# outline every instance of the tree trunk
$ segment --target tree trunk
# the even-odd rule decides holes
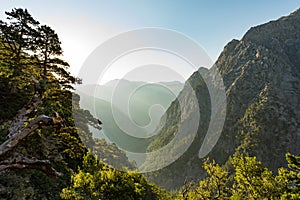
[[[30,121],[28,125],[24,127],[24,122],[28,122],[29,116],[33,116],[37,110],[38,106],[42,103],[41,99],[42,93],[41,95],[37,90],[34,95],[30,101],[21,109],[18,112],[9,128],[9,133],[7,137],[7,140],[0,145],[0,173],[6,170],[11,169],[21,169],[25,168],[34,169],[40,170],[51,176],[55,176],[60,175],[51,165],[50,161],[46,160],[41,160],[34,158],[28,158],[27,156],[20,154],[16,154],[14,151],[23,139],[36,130],[41,126],[50,126],[54,125],[54,118],[45,115],[41,115]],[[40,88],[39,83],[34,77],[32,77],[35,83],[36,88]]]

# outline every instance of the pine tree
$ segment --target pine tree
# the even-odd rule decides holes
[[[5,21],[0,20],[0,34],[3,45],[2,46],[10,58],[6,60],[10,66],[14,67],[14,75],[20,75],[21,71],[21,68],[24,64],[23,60],[27,57],[26,53],[32,49],[35,40],[34,35],[36,35],[37,31],[36,29],[39,24],[39,22],[34,19],[28,12],[27,9],[23,9],[19,8],[20,9],[14,9],[10,12],[5,12],[8,22],[3,22]]]
[[[52,28],[45,25],[43,25],[38,27],[36,34],[36,38],[33,49],[34,53],[34,57],[36,58],[37,64],[41,68],[42,72],[43,81],[46,82],[50,80],[53,76],[53,72],[55,74],[59,84],[61,84],[66,87],[70,84],[75,82],[75,78],[71,76],[67,70],[70,65],[59,57],[62,56],[63,52],[61,47],[61,43],[58,36]]]
[[[289,153],[286,154],[286,159],[288,162],[288,166],[290,170],[284,169],[285,168],[279,169],[279,174],[277,178],[281,181],[284,186],[284,192],[282,196],[281,195],[281,199],[289,199],[293,200],[300,199],[300,156],[296,156]]]

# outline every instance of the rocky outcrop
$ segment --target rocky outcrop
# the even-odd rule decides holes
[[[286,165],[285,156],[286,151],[299,155],[300,149],[300,29],[300,9],[290,15],[250,29],[241,40],[233,40],[226,45],[214,66],[208,71],[208,76],[213,76],[213,72],[218,69],[221,74],[226,88],[227,102],[227,112],[225,124],[220,139],[208,155],[220,163],[225,163],[234,152],[243,153],[258,157],[266,166],[273,170]],[[186,177],[192,179],[202,174],[201,163],[198,154],[192,151],[187,151],[181,158],[165,169],[149,174],[149,178],[158,184],[170,189],[179,187]],[[173,125],[169,127],[163,127],[162,131],[154,143],[164,144],[168,142],[163,135],[168,134],[177,125],[171,123],[178,111],[174,102],[167,111],[167,124]],[[189,80],[193,82],[193,86],[198,97],[203,96],[202,91],[205,86],[201,84],[202,80],[192,75]],[[202,139],[205,131],[205,125],[200,125],[196,136]],[[190,149],[195,149],[200,147],[191,145]],[[185,94],[184,89],[179,96]]]

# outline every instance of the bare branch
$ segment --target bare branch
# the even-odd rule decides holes
[[[54,177],[61,176],[62,174],[56,171],[51,165],[50,161],[48,160],[40,160],[35,158],[31,158],[18,154],[14,154],[14,156],[9,159],[4,161],[0,163],[0,173],[6,171],[4,170],[13,169],[25,169],[23,168],[32,169],[36,169],[42,171],[47,174]]]
[[[20,131],[23,127],[24,121],[25,123],[28,119],[30,114],[31,115],[34,113],[41,102],[41,94],[39,89],[40,87],[38,80],[36,80],[32,75],[32,78],[35,84],[36,91],[34,95],[30,101],[21,109],[18,112],[8,130],[9,132],[7,136],[7,138],[9,138]]]
[[[7,153],[8,152],[14,149],[19,143],[22,140],[26,137],[32,132],[36,130],[41,125],[53,125],[53,121],[52,117],[44,116],[46,115],[40,115],[35,119],[30,122],[29,125],[28,125],[20,130],[16,130],[18,131],[16,133],[12,133],[12,136],[5,141],[5,142],[0,145],[0,157]]]

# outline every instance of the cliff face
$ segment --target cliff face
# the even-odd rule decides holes
[[[228,109],[227,120],[223,131],[225,138],[220,138],[220,142],[225,141],[230,138],[237,140],[239,145],[250,154],[255,155],[269,167],[274,169],[285,164],[284,158],[284,154],[288,151],[295,153],[299,152],[299,125],[300,114],[299,110],[300,94],[300,59],[300,11],[298,10],[287,17],[283,17],[278,20],[250,29],[241,40],[232,42],[226,47],[216,63],[216,65],[222,74],[227,90]]]
[[[225,163],[230,155],[236,152],[254,155],[268,167],[274,170],[281,166],[286,166],[285,153],[290,152],[298,155],[300,151],[300,10],[297,11],[288,16],[250,29],[240,41],[234,40],[228,43],[219,57],[215,65],[209,71],[207,76],[212,76],[217,68],[221,74],[226,88],[227,104],[227,111],[225,124],[220,138],[209,156],[221,163]],[[180,186],[184,181],[185,177],[192,178],[201,175],[201,162],[196,151],[189,150],[200,148],[199,143],[193,143],[188,151],[177,161],[165,168],[149,175],[150,179],[170,189]],[[175,101],[167,111],[167,125],[173,124],[169,127],[163,127],[154,143],[158,149],[159,144],[166,144],[171,138],[163,136],[173,131],[174,127],[180,126],[175,117],[178,112]],[[203,99],[205,91],[205,83],[194,73],[189,80],[195,91],[202,107],[209,106],[209,101]],[[196,137],[202,139],[206,129],[205,122],[210,110],[206,109],[208,113],[201,113],[202,118]],[[183,89],[179,97],[186,95]],[[153,149],[153,144],[150,149]]]

